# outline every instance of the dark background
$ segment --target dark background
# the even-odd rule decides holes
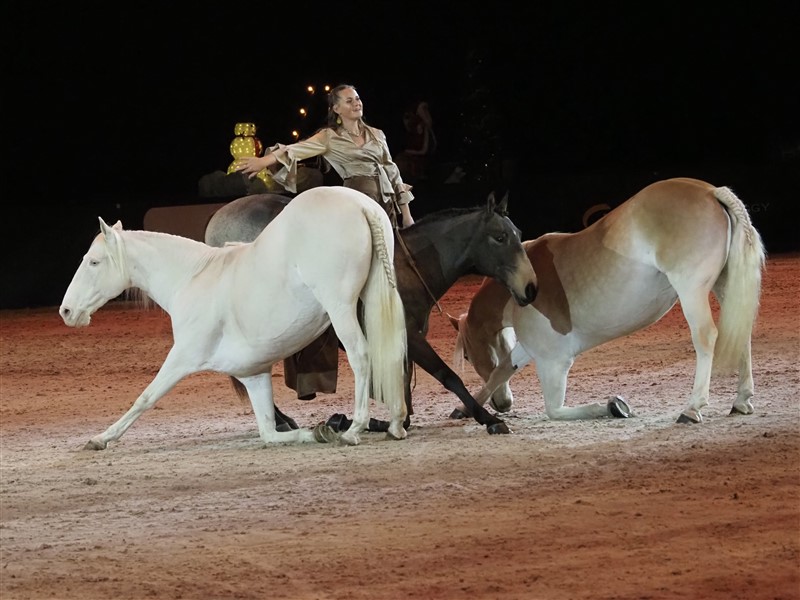
[[[41,7],[36,3],[6,3],[3,12],[3,108],[2,240],[4,285],[0,291],[0,308],[56,306],[98,226],[97,216],[138,229],[148,208],[213,201],[198,196],[198,181],[206,174],[228,168],[234,123],[252,120],[263,143],[289,142],[293,127],[309,134],[323,123],[322,102],[309,100],[306,85],[353,83],[364,100],[366,121],[386,131],[394,155],[403,149],[402,111],[415,99],[429,101],[439,144],[430,181],[415,186],[415,216],[450,206],[478,204],[491,189],[509,190],[511,216],[528,239],[550,230],[578,231],[584,210],[597,203],[617,205],[649,183],[671,176],[692,176],[732,188],[748,206],[770,253],[798,250],[797,211],[800,158],[797,20],[793,3],[605,3],[531,2],[521,8],[500,1],[482,4],[397,2],[124,4],[80,2]],[[468,174],[462,185],[444,185],[442,181],[459,164]],[[301,105],[316,110],[304,121],[297,114]]]

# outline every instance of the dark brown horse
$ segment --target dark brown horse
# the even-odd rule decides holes
[[[459,377],[439,356],[426,340],[429,316],[433,307],[459,278],[467,274],[483,275],[501,282],[522,307],[535,299],[537,287],[535,274],[522,248],[520,231],[507,216],[507,197],[497,204],[492,194],[484,207],[445,209],[425,216],[408,229],[396,231],[394,261],[400,295],[405,309],[409,362],[419,365],[458,397],[476,421],[486,426],[489,433],[509,433],[508,425],[476,402]],[[211,217],[205,231],[206,243],[219,246],[229,242],[247,242],[256,237],[288,203],[287,197],[274,194],[260,194],[239,198],[224,206]],[[405,400],[408,410],[405,427],[409,427],[412,411],[411,392],[411,367],[411,363],[406,370]],[[343,415],[334,415],[327,423],[341,431],[349,426],[349,420]],[[385,431],[387,423],[371,419],[370,430]],[[297,427],[294,422],[276,408],[276,419],[284,418],[287,427]]]

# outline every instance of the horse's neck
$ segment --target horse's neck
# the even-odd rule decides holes
[[[467,260],[471,236],[462,233],[463,228],[449,226],[445,228],[442,221],[420,222],[409,230],[399,232],[411,256],[411,262],[418,274],[438,300],[461,277],[471,272],[473,264]],[[403,252],[402,244],[398,244],[397,252]]]
[[[131,286],[141,289],[163,308],[169,312],[170,301],[176,291],[184,287],[209,261],[213,256],[213,249],[196,241],[170,234],[144,231],[127,231],[124,236],[125,248],[125,258],[127,262]]]

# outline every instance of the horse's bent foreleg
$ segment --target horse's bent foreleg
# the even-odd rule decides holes
[[[273,404],[275,412],[276,428],[279,431],[287,431],[299,428],[297,424],[293,419],[281,412],[277,406]],[[234,377],[230,377],[230,380],[235,391],[240,400],[245,404],[246,408],[252,410],[252,408],[246,388],[239,380]]]
[[[483,406],[489,400],[496,389],[500,386],[506,383],[517,370],[508,358],[497,366],[479,391],[473,398],[475,405],[479,407],[478,410],[489,414]],[[480,423],[480,419],[472,413],[462,398],[463,403],[450,414],[450,419],[461,419],[471,415]],[[508,433],[508,431],[491,431],[490,429],[489,433]],[[505,422],[496,417],[493,417],[496,419],[505,425]]]
[[[546,415],[553,420],[568,420],[591,419],[612,416],[610,409],[608,404],[591,403],[572,407],[565,406],[567,380],[569,371],[573,363],[572,359],[567,360],[546,358],[539,358],[536,365],[544,400]]]
[[[435,378],[449,391],[455,394],[462,402],[467,414],[471,415],[477,422],[485,426],[490,434],[499,433],[510,433],[506,423],[490,413],[472,397],[461,379],[438,355],[433,349],[422,334],[416,333],[409,336],[409,355],[413,357],[414,362]]]
[[[515,332],[512,327],[504,327],[496,333],[493,340],[489,344],[488,353],[492,361],[492,365],[496,365],[499,361],[513,350],[517,343]],[[513,405],[513,394],[509,382],[507,381],[496,388],[488,401],[490,406],[498,412],[506,412],[510,411]],[[516,360],[517,368],[521,368],[520,362],[528,363],[531,359],[527,356],[520,355]],[[478,374],[489,376],[492,370]],[[521,354],[521,348],[516,351]]]
[[[265,444],[286,443],[301,443],[317,441],[313,432],[306,429],[297,429],[286,431],[277,431],[274,404],[271,371],[271,367],[267,372],[254,376],[237,378],[246,388],[256,420],[260,437]]]
[[[495,391],[498,387],[507,383],[510,379],[519,369],[530,361],[531,357],[518,344],[506,357],[502,359],[498,365],[489,376],[481,390],[474,397],[475,402],[482,407],[492,396]],[[470,414],[466,404],[462,404],[462,406],[453,411],[450,418],[461,418],[463,414]]]

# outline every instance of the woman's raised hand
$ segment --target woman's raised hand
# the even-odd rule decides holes
[[[267,166],[266,163],[265,157],[242,157],[237,159],[235,169],[237,172],[241,172],[246,175],[251,179],[256,176],[258,172],[262,171]]]

